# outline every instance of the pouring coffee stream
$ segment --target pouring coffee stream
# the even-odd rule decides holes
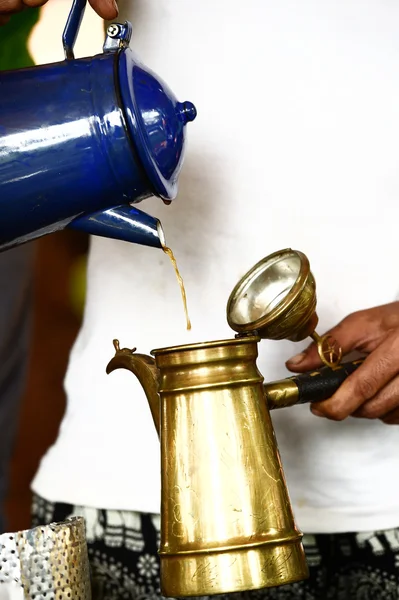
[[[134,373],[144,388],[161,445],[161,588],[164,596],[181,597],[221,594],[276,586],[303,580],[309,575],[301,540],[302,535],[295,524],[269,410],[327,399],[362,361],[340,364],[341,351],[334,341],[329,343],[328,355],[325,344],[318,343],[319,355],[326,365],[320,370],[266,384],[257,367],[258,345],[261,339],[289,339],[298,341],[314,334],[317,323],[315,281],[305,254],[288,248],[266,257],[245,275],[232,291],[227,304],[227,321],[237,334],[235,338],[152,350],[151,357],[120,346],[114,339],[115,355],[107,367],[107,374],[122,367]]]
[[[183,305],[186,321],[186,329],[191,331],[191,322],[189,316],[186,293],[184,284],[183,279],[178,268],[177,262],[173,252],[167,245],[163,245],[163,250],[165,254],[169,257],[173,266],[180,289]]]

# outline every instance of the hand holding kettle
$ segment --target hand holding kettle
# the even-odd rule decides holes
[[[47,3],[47,0],[0,0],[0,25],[4,25],[9,19],[12,14],[20,11],[28,7],[40,7]],[[100,17],[107,20],[111,20],[117,17],[118,11],[116,0],[89,0],[92,7]]]

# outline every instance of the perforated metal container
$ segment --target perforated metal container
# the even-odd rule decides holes
[[[0,535],[0,600],[91,600],[91,593],[88,556],[86,540],[84,518],[76,517],[65,521],[14,533],[7,533]]]

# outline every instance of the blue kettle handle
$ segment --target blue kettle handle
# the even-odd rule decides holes
[[[63,32],[62,39],[65,57],[66,60],[74,60],[74,52],[73,50],[84,14],[86,6],[87,0],[73,0],[72,6]]]

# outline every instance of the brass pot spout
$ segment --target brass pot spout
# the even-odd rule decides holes
[[[120,345],[118,340],[114,338],[113,342],[115,350],[115,355],[108,364],[106,368],[106,373],[109,374],[117,369],[123,368],[131,371],[136,376],[143,388],[147,398],[156,430],[159,436],[160,430],[160,400],[158,392],[160,374],[154,359],[150,356],[143,354],[136,353],[136,348],[130,349],[126,348],[120,349]]]

